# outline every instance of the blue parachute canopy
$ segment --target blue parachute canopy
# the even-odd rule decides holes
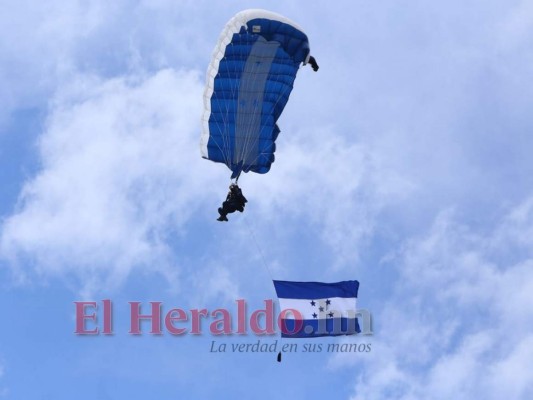
[[[232,172],[232,178],[238,178],[241,172],[267,173],[274,159],[275,141],[280,131],[276,123],[288,100],[300,63],[308,63],[310,50],[307,36],[296,24],[286,18],[272,12],[261,10],[247,10],[239,13],[230,20],[221,34],[208,69],[204,100],[203,130],[201,140],[202,157],[217,162],[225,163]]]

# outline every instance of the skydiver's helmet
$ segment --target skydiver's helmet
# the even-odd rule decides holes
[[[232,183],[231,185],[230,183],[229,189],[232,191],[236,190],[238,187],[238,185],[234,183]]]

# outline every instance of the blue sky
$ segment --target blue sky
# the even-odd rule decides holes
[[[0,335],[0,397],[12,399],[233,398],[316,398],[325,396],[349,399],[528,399],[533,397],[533,162],[530,155],[533,147],[533,6],[529,1],[453,0],[447,2],[349,1],[330,2],[278,1],[63,1],[6,1],[0,16],[0,214],[0,300],[4,306]],[[279,125],[276,159],[268,175],[244,175],[239,181],[249,201],[246,211],[224,224],[216,222],[216,209],[226,194],[230,170],[200,158],[199,145],[205,72],[220,31],[234,14],[246,8],[264,8],[287,16],[305,29],[321,70],[301,69]],[[358,306],[372,311],[375,335],[316,340],[311,343],[359,343],[372,345],[367,353],[292,352],[277,364],[274,353],[210,353],[211,344],[257,343],[257,336],[213,337],[206,328],[203,336],[129,335],[128,301],[162,301],[165,308],[234,308],[236,299],[246,299],[250,310],[262,307],[265,299],[275,298],[270,278],[302,281],[360,280]],[[114,306],[114,336],[75,336],[74,301],[112,299]],[[263,343],[273,344],[279,337],[260,337]]]

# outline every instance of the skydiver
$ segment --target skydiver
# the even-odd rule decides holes
[[[316,72],[319,68],[318,63],[317,65],[316,59],[312,56],[310,56],[308,62],[311,66],[314,71]]]
[[[228,213],[232,213],[236,211],[243,212],[247,200],[242,193],[241,189],[239,188],[237,184],[232,183],[229,187],[229,191],[226,200],[223,202],[222,207],[218,208],[218,211],[220,215],[217,219],[219,221],[228,221],[227,216]]]

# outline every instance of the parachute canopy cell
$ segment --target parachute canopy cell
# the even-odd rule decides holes
[[[221,34],[208,67],[204,100],[203,129],[201,139],[201,149],[202,157],[217,162],[225,163],[232,172],[232,178],[238,178],[241,172],[267,173],[274,159],[275,141],[280,131],[277,122],[289,98],[297,72],[301,63],[309,62],[310,50],[307,36],[298,25],[283,16],[264,10],[246,10],[237,14],[229,21]]]

